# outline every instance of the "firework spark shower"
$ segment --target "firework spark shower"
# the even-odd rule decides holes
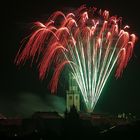
[[[122,24],[122,18],[115,16],[110,16],[109,11],[105,10],[99,10],[94,7],[87,8],[86,6],[82,6],[75,11],[65,14],[60,11],[55,12],[49,17],[45,23],[35,22],[32,29],[33,31],[30,35],[23,40],[21,46],[25,46],[20,49],[15,59],[15,63],[18,65],[23,64],[28,60],[31,59],[31,63],[35,63],[39,71],[39,75],[40,79],[44,79],[52,66],[54,68],[53,75],[49,85],[52,93],[56,93],[60,74],[65,66],[69,67],[69,69],[77,83],[82,95],[88,111],[92,111],[94,108],[101,94],[106,82],[112,71],[116,70],[115,74],[116,78],[120,77],[123,71],[126,66],[132,55],[136,39],[135,35],[128,32],[130,26]]]

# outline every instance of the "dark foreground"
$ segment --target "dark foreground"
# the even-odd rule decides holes
[[[36,113],[36,114],[31,117],[32,118],[24,119],[5,119],[1,119],[0,122],[0,140],[11,139],[17,139],[28,140],[26,139],[35,140],[44,140],[57,138],[68,139],[73,139],[77,137],[86,139],[87,138],[93,139],[98,138],[109,138],[113,139],[115,138],[119,139],[121,138],[128,139],[126,138],[133,139],[139,139],[140,129],[140,120],[133,120],[129,121],[123,120],[118,120],[114,118],[104,117],[99,116],[101,115],[85,116],[83,115],[79,116],[78,114],[74,113],[65,114],[65,117],[61,117],[56,113]]]

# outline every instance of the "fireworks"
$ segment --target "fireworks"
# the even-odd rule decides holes
[[[91,8],[86,8],[85,6],[81,6],[81,7],[72,13],[65,14],[59,11],[56,12],[50,16],[46,23],[35,22],[33,28],[33,33],[23,41],[22,46],[25,45],[25,47],[20,49],[16,57],[15,61],[17,65],[26,63],[24,62],[30,59],[35,63],[36,63],[39,70],[39,75],[40,79],[44,79],[49,71],[51,66],[55,67],[54,68],[54,72],[49,86],[52,93],[56,93],[60,74],[63,69],[65,65],[69,66],[71,72],[78,85],[88,110],[93,110],[99,98],[105,84],[113,69],[116,69],[116,73],[115,75],[117,78],[121,75],[123,70],[126,66],[132,55],[133,49],[135,43],[136,37],[134,34],[129,34],[127,31],[129,27],[127,25],[122,28],[122,18],[115,16],[110,16],[108,11],[97,10],[95,7]]]

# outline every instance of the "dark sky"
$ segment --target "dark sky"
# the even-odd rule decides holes
[[[111,15],[117,15],[123,17],[123,23],[130,25],[130,32],[135,33],[139,38],[140,34],[140,25],[139,2],[136,0],[131,1],[121,0],[80,0],[48,0],[44,1],[38,0],[39,1],[25,0],[12,0],[12,2],[4,1],[4,3],[1,2],[1,15],[2,13],[1,22],[2,23],[1,30],[1,39],[2,39],[0,47],[1,47],[0,64],[0,78],[1,82],[0,87],[0,113],[1,113],[7,116],[25,116],[30,114],[35,111],[44,111],[54,109],[63,111],[65,102],[63,97],[65,88],[63,81],[66,80],[64,76],[60,83],[58,97],[53,96],[49,95],[47,87],[48,80],[42,82],[38,79],[38,75],[37,70],[30,67],[28,63],[24,66],[19,69],[14,63],[14,58],[18,50],[21,40],[29,33],[30,23],[39,20],[44,21],[49,15],[55,11],[60,10],[64,10],[68,9],[77,8],[83,4],[85,4],[88,6],[95,6],[95,7],[109,10]],[[135,47],[133,56],[127,67],[124,71],[122,77],[116,80],[113,75],[109,80],[107,84],[95,109],[96,112],[112,113],[131,112],[136,115],[140,116],[140,55],[140,45],[139,39]],[[59,102],[60,106],[58,107]]]

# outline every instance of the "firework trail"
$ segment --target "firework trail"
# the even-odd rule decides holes
[[[56,93],[59,79],[59,76],[65,65],[69,66],[72,74],[76,81],[78,85],[88,110],[93,110],[99,98],[105,84],[113,69],[117,69],[115,75],[117,78],[121,75],[123,70],[126,66],[132,55],[133,50],[136,38],[135,34],[129,34],[127,31],[129,27],[127,25],[122,28],[122,18],[115,16],[110,16],[108,11],[97,10],[95,7],[91,8],[87,8],[86,6],[82,6],[72,13],[65,14],[59,11],[56,12],[50,16],[46,23],[35,22],[33,28],[33,33],[22,42],[22,46],[25,45],[25,47],[20,49],[15,59],[17,65],[26,63],[24,62],[31,58],[32,63],[36,63],[39,70],[39,75],[40,79],[44,79],[49,71],[51,66],[55,67],[54,68],[54,73],[50,82],[49,86],[52,93]]]

